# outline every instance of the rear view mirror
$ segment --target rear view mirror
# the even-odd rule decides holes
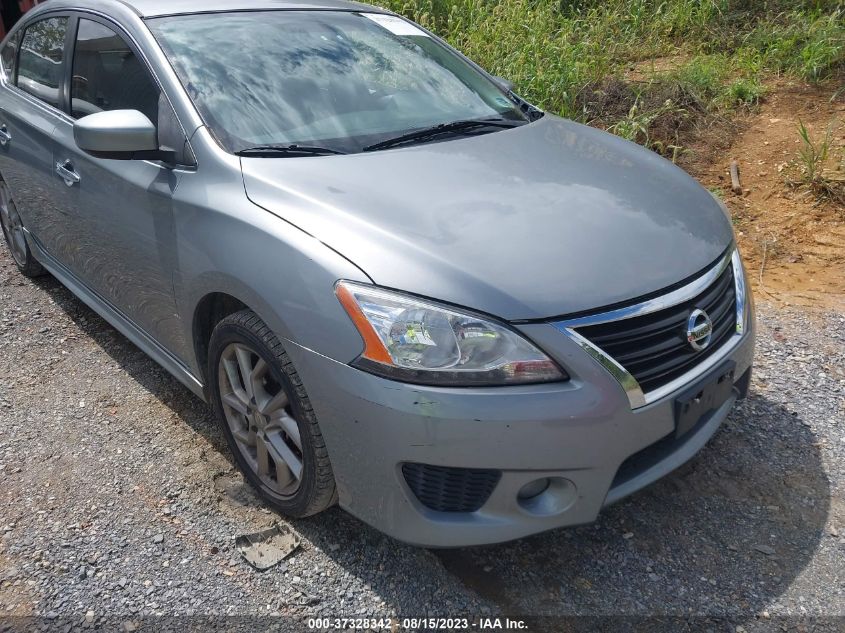
[[[96,157],[121,160],[165,160],[168,153],[159,150],[156,127],[144,114],[136,110],[113,110],[94,113],[77,120],[73,129],[75,142],[79,148]]]

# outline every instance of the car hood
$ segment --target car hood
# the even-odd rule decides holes
[[[359,266],[375,283],[491,313],[508,320],[529,320],[586,311],[637,298],[667,287],[697,273],[718,258],[734,239],[730,223],[712,196],[679,168],[648,150],[601,131],[547,114],[535,123],[484,135],[370,153],[335,156],[294,158],[244,158],[241,162],[248,199],[309,233]]]

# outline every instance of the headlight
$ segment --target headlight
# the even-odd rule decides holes
[[[357,367],[389,378],[415,383],[460,386],[538,383],[566,380],[568,376],[547,356],[526,339],[506,326],[483,317],[394,292],[359,284],[341,281],[336,286],[336,293],[365,342],[365,350],[352,364]]]

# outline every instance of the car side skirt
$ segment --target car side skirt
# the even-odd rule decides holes
[[[195,394],[206,401],[203,383],[177,358],[109,302],[88,286],[63,265],[43,249],[37,238],[27,231],[26,233],[30,247],[37,260],[57,279],[76,296],[103,318]]]

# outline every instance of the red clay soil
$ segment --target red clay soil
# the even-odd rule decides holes
[[[794,162],[801,144],[798,129],[799,120],[803,121],[815,138],[821,139],[829,127],[832,131],[831,159],[827,162],[832,176],[842,179],[845,159],[845,102],[841,96],[832,101],[835,87],[818,88],[784,80],[771,87],[765,99],[757,111],[741,120],[727,150],[697,152],[716,157],[699,161],[686,166],[706,187],[720,191],[732,213],[739,242],[756,294],[779,303],[845,311],[845,205],[794,184],[798,173]],[[729,166],[733,158],[739,162],[743,194],[732,194]]]

